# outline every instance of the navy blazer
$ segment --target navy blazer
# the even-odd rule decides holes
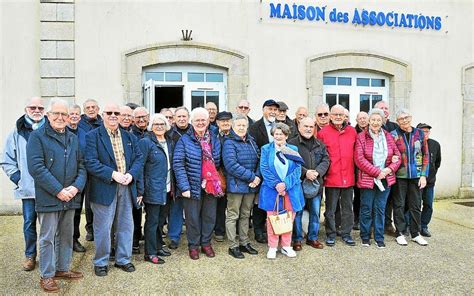
[[[86,166],[89,176],[88,185],[90,189],[89,194],[90,201],[107,206],[111,204],[116,196],[117,184],[112,178],[112,172],[117,171],[117,167],[110,138],[104,125],[101,125],[100,127],[89,132],[86,136],[86,149],[85,160]],[[131,191],[133,204],[138,207],[136,198],[138,195],[137,182],[141,176],[143,165],[143,157],[138,145],[137,139],[128,132],[120,130],[121,134],[126,163],[126,172],[133,176],[133,181],[129,184]]]

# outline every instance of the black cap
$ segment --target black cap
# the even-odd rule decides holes
[[[282,111],[287,111],[289,108],[286,103],[282,102],[284,101],[281,101],[277,102],[279,106],[279,110]]]
[[[420,129],[425,128],[431,129],[432,127],[429,125],[425,123],[420,123],[415,127]]]
[[[216,116],[216,120],[228,120],[233,118],[232,114],[231,112],[223,111],[221,112],[219,112]]]
[[[272,99],[269,99],[265,101],[262,107],[262,108],[266,106],[276,106],[278,109],[280,106],[276,101]]]

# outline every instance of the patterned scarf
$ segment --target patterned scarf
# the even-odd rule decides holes
[[[202,183],[201,185],[205,192],[213,196],[219,197],[224,195],[222,188],[221,182],[212,156],[212,150],[209,131],[207,130],[201,138],[196,132],[195,135],[200,143],[202,151]]]

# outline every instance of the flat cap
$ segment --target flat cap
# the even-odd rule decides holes
[[[276,106],[278,108],[280,107],[278,103],[274,100],[273,99],[269,99],[265,101],[262,107],[271,106]]]
[[[281,101],[277,102],[279,105],[279,110],[282,111],[287,111],[289,108],[286,103],[282,102],[284,101]]]
[[[228,120],[233,118],[232,114],[231,112],[223,111],[221,112],[219,112],[216,116],[216,120]]]
[[[423,128],[426,128],[431,129],[432,127],[426,123],[420,123],[415,127],[421,129]]]

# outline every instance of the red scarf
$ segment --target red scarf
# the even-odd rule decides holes
[[[221,182],[212,156],[212,147],[210,141],[210,134],[208,130],[207,130],[202,138],[196,132],[195,135],[200,143],[202,151],[202,187],[205,191],[207,193],[214,196],[219,197],[224,195],[222,188]]]

